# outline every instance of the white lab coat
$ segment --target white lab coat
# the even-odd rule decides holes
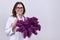
[[[28,40],[28,38],[29,37],[23,38],[23,34],[20,32],[16,32],[16,28],[18,28],[17,26],[13,32],[12,29],[11,24],[15,21],[16,17],[9,17],[6,24],[5,30],[6,34],[10,37],[10,40]],[[24,17],[22,17],[22,20],[24,20]]]

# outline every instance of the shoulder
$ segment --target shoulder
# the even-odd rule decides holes
[[[6,21],[10,22],[13,22],[16,18],[16,17],[11,16],[7,18],[9,19]]]
[[[12,20],[16,19],[16,17],[11,16],[7,19]]]

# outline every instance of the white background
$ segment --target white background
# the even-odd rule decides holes
[[[34,36],[34,35],[28,40],[60,40],[60,0],[20,0],[18,1],[22,1],[24,4],[26,8],[26,12],[25,16],[30,16],[28,17],[35,16],[38,18],[41,25],[41,30],[37,36]],[[8,18],[12,13],[11,12],[13,7],[16,2],[17,1],[19,0],[0,0],[0,40],[9,40],[9,37],[7,37],[4,31],[5,25]]]

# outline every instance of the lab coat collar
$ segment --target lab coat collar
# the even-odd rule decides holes
[[[20,20],[25,20],[25,16],[23,15],[21,19],[17,13],[17,18]]]

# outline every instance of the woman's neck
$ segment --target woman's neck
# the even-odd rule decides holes
[[[17,14],[18,19],[22,19],[23,15],[21,15]]]
[[[24,15],[19,15],[20,18],[24,17],[22,16]]]

